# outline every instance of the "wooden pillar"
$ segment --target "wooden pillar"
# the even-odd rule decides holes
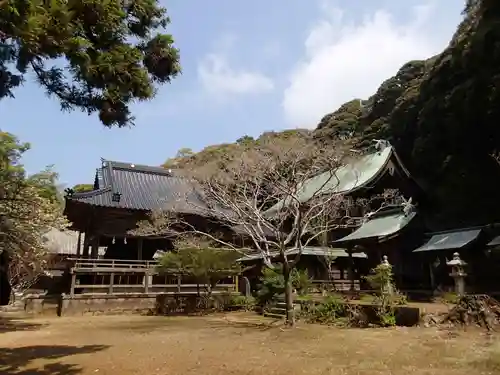
[[[181,276],[179,276],[181,275],[177,276],[177,291],[180,295],[181,291]]]
[[[97,259],[98,257],[99,241],[99,237],[100,236],[96,235],[92,238],[91,245],[91,258],[93,259]]]
[[[81,240],[82,234],[80,230],[78,233],[78,237],[76,253],[76,257],[79,258],[81,255],[82,249],[82,245]]]
[[[429,271],[430,281],[431,291],[434,292],[435,288],[435,281],[433,265],[431,262],[428,262],[428,267]]]
[[[112,295],[113,293],[114,282],[115,274],[113,271],[110,275],[110,282],[108,292],[108,294]]]
[[[138,238],[138,249],[137,247],[138,253],[138,260],[143,260],[143,256],[142,252],[143,248],[143,238]]]
[[[348,274],[349,272],[350,287],[350,291],[354,291],[355,289],[355,281],[354,266],[354,262],[352,254],[353,252],[353,248],[351,247],[350,246],[347,250],[349,257],[349,269]]]
[[[90,236],[89,232],[85,232],[83,247],[82,257],[84,258],[88,258],[89,256],[90,239],[91,235]]]
[[[76,273],[73,271],[72,270],[71,277],[70,294],[71,297],[74,297],[75,293],[76,277]]]
[[[147,294],[149,293],[150,277],[149,272],[147,271],[145,272],[144,281],[144,293]]]

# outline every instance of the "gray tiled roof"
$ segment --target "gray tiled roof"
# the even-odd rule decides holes
[[[169,170],[159,167],[144,166],[135,164],[110,161],[103,161],[102,167],[97,170],[95,186],[96,190],[82,193],[75,193],[67,198],[93,205],[150,211],[161,209],[169,209],[184,212],[200,212],[206,206],[192,183],[184,178],[176,176]],[[119,202],[113,201],[113,194],[120,194]]]

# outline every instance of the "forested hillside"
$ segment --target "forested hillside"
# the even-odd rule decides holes
[[[500,220],[500,166],[490,155],[500,148],[500,13],[500,2],[493,0],[469,0],[464,11],[464,18],[446,49],[440,54],[425,61],[412,61],[407,63],[392,77],[383,82],[375,94],[366,100],[354,99],[323,118],[314,132],[315,138],[326,141],[340,135],[352,135],[364,143],[373,138],[385,138],[391,141],[415,177],[427,191],[434,211],[438,213],[434,220],[440,227],[473,225]],[[243,137],[237,143],[210,147],[197,154],[182,155],[168,161],[165,166],[192,167],[209,162],[221,161],[238,153],[245,147],[251,147],[256,141],[248,137]],[[285,133],[270,133],[262,136],[289,136],[297,131],[289,131]]]
[[[348,127],[364,139],[373,137],[390,139],[417,179],[423,184],[449,225],[470,225],[500,219],[500,169],[490,155],[500,148],[500,128],[497,123],[500,117],[500,2],[491,0],[470,0],[464,12],[464,20],[459,26],[448,47],[439,55],[424,61],[415,61],[405,64],[396,75],[383,83],[375,94],[365,102],[355,101],[343,106],[337,111],[325,117],[316,131],[326,136]]]

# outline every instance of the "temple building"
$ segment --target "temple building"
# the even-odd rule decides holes
[[[71,229],[85,234],[81,250],[76,256],[96,258],[100,247],[106,247],[104,259],[152,260],[156,251],[172,249],[172,241],[166,235],[129,235],[130,231],[135,229],[139,221],[147,219],[148,214],[156,210],[171,211],[182,214],[186,221],[205,229],[214,223],[202,213],[205,206],[200,195],[187,180],[176,176],[169,170],[159,167],[153,167],[103,160],[101,168],[97,169],[93,191],[77,193],[68,191],[66,197],[65,215],[72,224]]]
[[[399,286],[414,285],[420,283],[420,268],[414,266],[411,258],[413,249],[421,243],[425,229],[423,218],[418,215],[417,204],[425,199],[424,192],[405,167],[395,150],[388,142],[378,141],[376,147],[370,152],[351,163],[340,167],[334,171],[334,179],[331,172],[326,172],[317,176],[302,186],[298,198],[305,202],[318,193],[343,195],[353,202],[346,214],[350,221],[342,223],[341,228],[331,231],[323,243],[315,243],[316,251],[305,251],[302,267],[311,271],[311,264],[318,264],[308,259],[325,257],[333,250],[336,254],[334,267],[336,277],[341,280],[332,280],[336,283],[350,278],[352,288],[360,284],[360,279],[381,261],[383,254],[390,257]],[[383,193],[388,190],[398,190],[394,201],[388,202],[383,198]],[[280,210],[280,206],[288,202],[279,202],[265,213],[271,216]],[[362,207],[353,203],[360,199],[370,202]],[[241,259],[248,264],[252,259],[246,257]],[[321,270],[312,273],[321,274]]]
[[[140,221],[148,219],[150,213],[155,211],[170,212],[181,215],[184,222],[206,233],[217,233],[228,238],[237,237],[236,232],[213,216],[214,210],[208,209],[201,195],[187,179],[175,175],[172,171],[159,167],[155,167],[103,160],[102,165],[96,172],[93,191],[78,193],[67,191],[64,213],[71,223],[71,229],[80,233],[75,255],[70,266],[71,282],[67,293],[71,296],[78,294],[108,293],[116,296],[119,290],[122,294],[142,292],[148,294],[168,291],[173,286],[179,290],[186,285],[191,290],[196,287],[191,281],[159,273],[156,267],[157,263],[154,255],[159,251],[167,251],[174,248],[173,241],[180,228],[169,228],[160,232],[142,234],[133,232]]]

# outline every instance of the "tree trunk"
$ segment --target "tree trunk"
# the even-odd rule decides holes
[[[290,274],[291,276],[291,270],[289,264],[285,260],[283,267],[283,272],[285,288],[285,295],[286,317],[286,324],[292,327],[295,323],[295,314],[293,302],[293,296],[291,279]]]
[[[8,305],[11,299],[11,295],[12,291],[9,274],[9,265],[11,260],[6,251],[5,250],[0,253],[0,306]]]

